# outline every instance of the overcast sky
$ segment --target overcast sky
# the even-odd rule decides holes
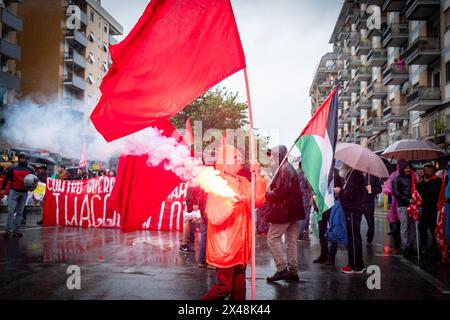
[[[291,145],[310,118],[310,107],[309,88],[317,65],[321,56],[332,48],[328,43],[342,4],[342,0],[231,0],[245,53],[250,81],[255,127],[260,129],[262,133],[279,131],[272,137],[271,146],[278,141],[283,144]],[[102,0],[102,4],[124,27],[125,35],[131,30],[149,2],[149,0],[122,1],[118,0]],[[242,70],[220,84],[239,94],[240,100],[246,101],[244,77]]]

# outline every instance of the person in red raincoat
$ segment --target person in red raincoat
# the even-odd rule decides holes
[[[208,219],[207,240],[207,263],[216,267],[217,282],[203,298],[203,300],[217,300],[224,299],[231,295],[231,300],[246,300],[246,266],[251,257],[252,237],[251,183],[248,177],[241,176],[243,159],[242,154],[234,147],[227,145],[218,149],[218,155],[216,167],[221,173],[221,177],[225,179],[236,194],[235,198],[228,198],[209,193],[205,210]],[[256,167],[256,189],[255,194],[256,208],[265,202],[266,182],[259,174],[259,167]]]

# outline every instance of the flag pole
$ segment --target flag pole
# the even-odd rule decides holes
[[[256,204],[255,200],[256,178],[256,174],[252,165],[251,170],[251,197],[252,219],[252,231],[251,238],[252,242],[251,255],[251,301],[256,299],[255,285],[256,277]],[[249,83],[247,71],[247,68],[244,68],[244,73],[248,105],[249,114],[250,132],[250,165],[256,164],[256,146],[254,132],[254,127],[253,116]]]

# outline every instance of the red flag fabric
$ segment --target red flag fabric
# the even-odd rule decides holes
[[[216,84],[246,66],[244,55],[230,0],[152,0],[137,24],[124,41],[109,48],[113,63],[101,86],[102,97],[91,115],[91,121],[108,142],[149,127],[155,119],[162,118],[168,119]]]
[[[414,171],[411,170],[412,184],[412,198],[415,202],[408,207],[407,211],[410,217],[416,222],[420,221],[419,220],[420,215],[419,208],[422,204],[422,199],[418,191],[417,192],[416,181],[416,177]]]
[[[156,167],[150,167],[147,163],[148,155],[136,156],[126,155],[119,158],[118,170],[115,184],[111,195],[110,202],[111,207],[121,214],[121,221],[122,231],[129,232],[140,230],[143,223],[147,221],[149,214],[152,218],[159,214],[161,203],[173,190],[182,181],[173,172],[165,170],[162,164]],[[161,120],[153,125],[162,130],[164,135],[169,137],[172,136],[175,129],[168,120]],[[150,191],[149,188],[155,185],[159,187]]]
[[[442,182],[441,187],[438,204],[438,213],[436,226],[435,231],[436,242],[438,247],[441,251],[442,263],[448,263],[448,248],[446,240],[445,230],[446,220],[445,197],[446,182],[445,181],[445,173],[443,169],[442,176]]]

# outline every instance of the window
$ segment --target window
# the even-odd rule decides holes
[[[108,66],[106,62],[103,62],[103,69],[106,73],[108,70]]]
[[[94,22],[94,11],[91,10],[90,15],[90,21],[93,22]]]
[[[447,62],[446,63],[446,82],[450,82],[450,61],[449,61]]]
[[[88,37],[91,42],[94,43],[95,41],[95,37],[93,33],[91,32],[90,32]]]
[[[450,27],[450,9],[449,9],[445,11],[445,21],[446,29],[447,31]]]
[[[440,72],[438,72],[434,74],[433,77],[433,87],[440,87]]]
[[[92,52],[89,52],[88,57],[89,62],[92,64],[94,64],[96,61]]]
[[[90,84],[95,84],[95,81],[92,75],[93,74],[89,74],[88,76],[88,80]]]
[[[108,51],[108,46],[105,42],[103,45],[103,50],[106,54]]]

